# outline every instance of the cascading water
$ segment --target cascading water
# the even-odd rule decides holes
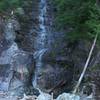
[[[39,30],[37,38],[36,36],[35,44],[35,48],[36,50],[34,54],[34,58],[36,59],[36,68],[35,75],[33,80],[33,84],[34,88],[39,88],[37,85],[37,77],[41,67],[43,66],[42,58],[44,53],[47,51],[46,45],[47,33],[45,23],[46,8],[46,0],[40,0],[39,7]]]

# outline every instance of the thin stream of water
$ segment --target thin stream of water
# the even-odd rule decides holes
[[[46,29],[45,22],[46,8],[46,0],[40,0],[39,7],[39,12],[40,10],[39,17],[39,24],[40,32],[39,30],[38,35],[36,39],[35,44],[36,47],[35,48],[36,50],[34,54],[34,58],[36,59],[36,68],[35,75],[33,80],[33,84],[34,88],[38,88],[37,83],[37,77],[41,67],[43,66],[42,58],[44,54],[47,50],[46,45],[45,47],[46,43],[47,32]]]

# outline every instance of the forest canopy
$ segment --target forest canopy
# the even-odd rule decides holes
[[[82,38],[89,39],[95,36],[95,34],[100,33],[100,10],[99,5],[98,7],[95,0],[54,0],[54,4],[56,8],[56,20],[57,26],[56,24],[57,28],[58,28],[66,30],[69,28],[71,29],[68,35],[68,32],[66,35],[73,40]]]
[[[67,30],[70,29],[70,30],[68,33],[66,30],[65,34],[67,38],[68,37],[72,40],[83,38],[87,39],[91,39],[96,33],[100,33],[100,8],[97,6],[96,1],[97,0],[56,0],[52,1],[54,5],[54,8],[56,8],[55,15],[56,28],[61,29]],[[0,0],[0,12],[4,12],[10,9],[14,9],[19,7],[22,6],[24,0]]]
[[[0,0],[0,12],[7,11],[7,10],[15,8],[21,6],[23,0]]]

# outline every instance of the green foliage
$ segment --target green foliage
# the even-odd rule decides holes
[[[4,11],[11,9],[13,9],[17,7],[21,6],[23,0],[0,0],[0,10],[1,12]]]
[[[69,35],[69,38],[74,39],[72,40],[80,38],[85,38],[90,39],[88,38],[94,37],[94,34],[99,33],[100,33],[100,12],[97,6],[96,5],[96,1],[94,0],[53,0],[55,1],[54,3],[57,10],[56,13],[56,18],[57,28],[61,28],[65,30],[67,30],[69,28],[71,29],[68,35],[68,32],[67,34],[67,38]]]

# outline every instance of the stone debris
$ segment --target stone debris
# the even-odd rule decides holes
[[[26,96],[24,93],[24,97],[21,99],[19,100],[95,100],[91,97],[93,96],[88,96],[88,97],[84,95],[84,97],[81,97],[78,95],[68,93],[64,93],[60,95],[55,99],[53,99],[53,96],[46,93],[41,93],[38,97],[34,96]]]
[[[52,100],[52,96],[46,93],[41,93],[37,98],[36,100]]]
[[[27,96],[25,93],[24,96],[22,99],[19,100],[36,100],[37,98],[37,96],[33,95],[35,96]]]
[[[55,99],[53,99],[53,96],[46,93],[41,93],[38,97],[34,95],[30,96],[29,94],[28,97],[25,93],[23,98],[21,98],[17,96],[9,96],[6,94],[4,94],[0,93],[0,100],[94,100],[91,95],[87,97],[86,96],[82,96],[82,97],[77,95],[68,93],[64,93],[60,95]]]
[[[60,95],[59,95],[56,100],[80,100],[80,96],[74,94],[64,93]]]

